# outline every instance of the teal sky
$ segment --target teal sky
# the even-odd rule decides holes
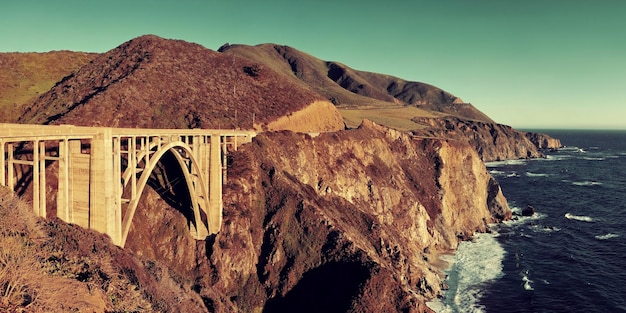
[[[521,128],[626,128],[626,0],[476,0],[404,1],[278,0],[187,1],[133,0],[19,0],[0,3],[0,52],[66,50],[96,52],[105,52],[137,36],[151,34],[198,43],[214,51],[225,42],[247,44],[273,43],[288,45],[325,60],[341,62],[355,69],[387,74],[410,80],[433,84],[473,104],[498,122]]]

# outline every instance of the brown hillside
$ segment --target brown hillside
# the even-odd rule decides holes
[[[125,127],[180,128],[237,128],[250,129],[254,119],[255,127],[262,127],[279,118],[303,109],[311,104],[325,99],[304,86],[295,84],[265,65],[234,56],[224,55],[195,44],[177,40],[169,40],[149,35],[131,40],[112,50],[99,56],[75,73],[66,77],[38,99],[25,111],[19,123],[93,125]],[[341,124],[332,129],[343,128]],[[334,111],[327,114],[338,114]]]
[[[0,53],[0,122],[15,122],[23,104],[31,102],[54,86],[54,84],[66,76],[75,71],[96,57],[97,54],[66,51],[54,51],[45,53]]]
[[[290,76],[292,80],[297,81],[308,86],[323,95],[340,108],[349,126],[357,126],[364,117],[376,121],[379,114],[389,115],[388,109],[401,109],[405,107],[413,107],[419,110],[402,110],[397,119],[398,124],[391,120],[385,121],[378,121],[388,126],[401,129],[410,129],[420,127],[410,122],[411,118],[450,115],[465,119],[493,122],[490,118],[471,105],[443,90],[434,86],[417,82],[411,82],[387,75],[355,70],[336,62],[324,61],[290,47],[270,44],[264,44],[256,46],[236,45],[224,45],[218,51],[231,55],[237,55],[265,65]],[[362,110],[359,112],[349,112],[349,110]]]

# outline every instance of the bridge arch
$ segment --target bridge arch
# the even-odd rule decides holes
[[[150,177],[158,164],[166,153],[170,152],[175,158],[183,174],[184,178],[191,200],[194,219],[190,224],[195,227],[195,233],[196,239],[205,239],[200,237],[208,233],[209,218],[209,214],[205,215],[207,220],[206,225],[202,218],[201,206],[207,211],[209,208],[209,198],[206,179],[207,179],[194,155],[192,148],[186,143],[181,141],[175,141],[159,147],[150,157],[137,183],[137,193],[135,197],[131,199],[127,207],[122,221],[121,238],[120,246],[124,247],[137,206]],[[184,161],[189,160],[189,167]],[[198,177],[194,180],[194,176]],[[125,187],[121,186],[122,190]]]

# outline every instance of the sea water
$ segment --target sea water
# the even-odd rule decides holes
[[[531,160],[520,160],[488,163],[487,168],[499,182],[515,215],[513,220],[494,226],[493,234],[480,234],[471,242],[463,242],[449,261],[451,265],[447,271],[449,288],[440,302],[429,304],[438,312],[626,312],[626,131],[556,131],[542,131],[560,139],[565,147],[557,151],[546,152],[546,158]],[[532,217],[521,217],[521,210],[531,204],[537,211]]]

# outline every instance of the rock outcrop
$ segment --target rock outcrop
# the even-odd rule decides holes
[[[442,118],[415,118],[414,122],[424,125],[423,129],[414,131],[413,134],[420,137],[429,137],[444,138],[452,140],[466,141],[477,151],[479,155],[485,162],[511,159],[530,158],[535,158],[542,157],[541,149],[551,148],[556,149],[561,147],[560,141],[544,134],[532,133],[524,132],[516,130],[509,126],[500,124],[471,120],[465,120],[454,117],[446,117]]]
[[[548,135],[541,133],[530,132],[526,132],[525,135],[534,145],[540,149],[545,149],[552,150],[562,148],[562,145],[559,139],[553,138]]]

